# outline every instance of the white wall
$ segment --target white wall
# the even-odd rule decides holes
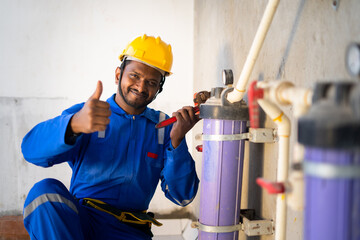
[[[265,80],[287,80],[301,87],[313,87],[317,81],[342,81],[351,78],[345,68],[345,54],[347,45],[351,42],[360,42],[360,0],[340,0],[338,10],[334,10],[332,0],[285,0],[280,2],[272,23],[250,78],[249,82],[258,79],[261,74]],[[262,0],[195,0],[194,39],[194,91],[202,90],[217,86],[222,86],[221,77],[221,69],[233,69],[235,81],[238,80],[268,1]],[[256,214],[265,219],[275,219],[276,196],[270,195],[256,184],[256,177],[262,177],[272,181],[276,180],[278,149],[278,143],[264,144],[252,144],[244,149],[246,154],[244,165],[241,205],[242,209],[248,208],[256,210]],[[303,239],[303,212],[294,211],[289,208],[287,219],[287,239],[296,240]],[[293,107],[281,107],[285,114],[292,118],[291,152],[296,141],[297,125],[293,118]],[[247,238],[244,233],[240,232],[240,239],[255,239],[270,240],[274,239],[274,235]],[[273,121],[268,118],[264,125],[268,128],[275,128]],[[201,154],[194,153],[197,164],[201,159]],[[201,123],[195,128],[194,133],[200,132]],[[290,153],[290,164],[294,159]]]
[[[67,164],[45,169],[31,165],[23,159],[20,148],[23,136],[37,123],[60,114],[63,109],[75,103],[85,101],[95,89],[97,80],[102,80],[104,87],[102,99],[106,99],[117,90],[114,81],[114,70],[120,64],[118,56],[129,41],[141,34],[159,36],[172,45],[174,57],[173,74],[165,83],[164,90],[151,106],[170,114],[184,105],[192,105],[193,86],[193,0],[170,1],[164,0],[135,0],[131,1],[121,0],[75,0],[0,0],[0,70],[1,74],[0,103],[0,215],[20,213],[27,193],[34,183],[46,177],[60,178],[68,187],[71,173]],[[161,192],[157,192],[152,210],[169,212],[174,210],[174,205],[164,197]]]

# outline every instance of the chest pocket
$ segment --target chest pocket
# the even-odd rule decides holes
[[[163,158],[163,149],[165,134],[165,128],[161,128],[157,129],[157,147],[156,151],[151,151],[152,149],[151,150],[146,152],[146,156],[145,157],[146,163],[153,167],[162,169],[164,165]],[[159,118],[159,122],[160,122],[166,119],[166,117],[165,113],[161,112],[160,111]]]
[[[148,152],[147,152],[145,157],[147,164],[148,164],[152,167],[162,169],[164,165],[163,161],[163,157],[161,153],[161,155],[156,154],[158,153],[154,153],[150,151]]]
[[[84,155],[83,161],[81,164],[79,171],[78,178],[91,184],[100,184],[107,181],[111,178],[111,170],[112,162],[114,162],[115,145],[109,137],[103,138],[99,136],[97,131],[91,135],[87,149]],[[106,134],[109,134],[109,131],[106,131]]]

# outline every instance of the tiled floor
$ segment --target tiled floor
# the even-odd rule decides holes
[[[197,230],[190,227],[192,221],[188,219],[163,219],[158,220],[163,223],[162,227],[154,227],[152,228],[154,235],[153,240],[193,240],[197,239]],[[24,227],[23,222],[22,216],[4,216],[0,218],[0,240],[29,240],[30,238]]]
[[[2,216],[4,217],[0,217],[0,240],[29,240],[30,238],[24,227],[23,222],[22,216]]]

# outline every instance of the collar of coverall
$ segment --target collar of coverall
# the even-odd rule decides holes
[[[159,117],[156,111],[147,107],[145,109],[142,113],[137,115],[132,115],[128,114],[116,103],[115,98],[116,94],[114,94],[109,98],[108,97],[107,101],[110,105],[111,110],[112,112],[120,115],[124,115],[127,118],[132,119],[133,117],[134,116],[143,116],[155,123],[158,123],[159,119]]]

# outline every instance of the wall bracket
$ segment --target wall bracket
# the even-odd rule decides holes
[[[249,128],[249,141],[255,143],[272,143],[278,141],[277,135],[277,131],[275,129],[269,128]]]
[[[272,220],[267,220],[261,219],[255,216],[255,210],[253,209],[245,209],[240,211],[240,220],[242,223],[243,228],[242,229],[247,236],[255,236],[266,235],[270,235],[274,233],[274,224]]]
[[[278,139],[276,130],[269,128],[249,128],[249,132],[245,133],[229,135],[209,135],[199,134],[195,136],[196,141],[197,140],[208,141],[225,141],[244,140],[249,140],[250,142],[257,143],[272,143],[277,141]]]
[[[254,236],[269,235],[273,234],[274,230],[273,221],[271,220],[266,220],[260,219],[255,216],[255,209],[245,209],[240,211],[240,220],[239,224],[230,226],[211,226],[202,224],[198,222],[192,222],[192,228],[197,228],[201,231],[213,233],[226,233],[231,232],[242,231],[248,236]]]

